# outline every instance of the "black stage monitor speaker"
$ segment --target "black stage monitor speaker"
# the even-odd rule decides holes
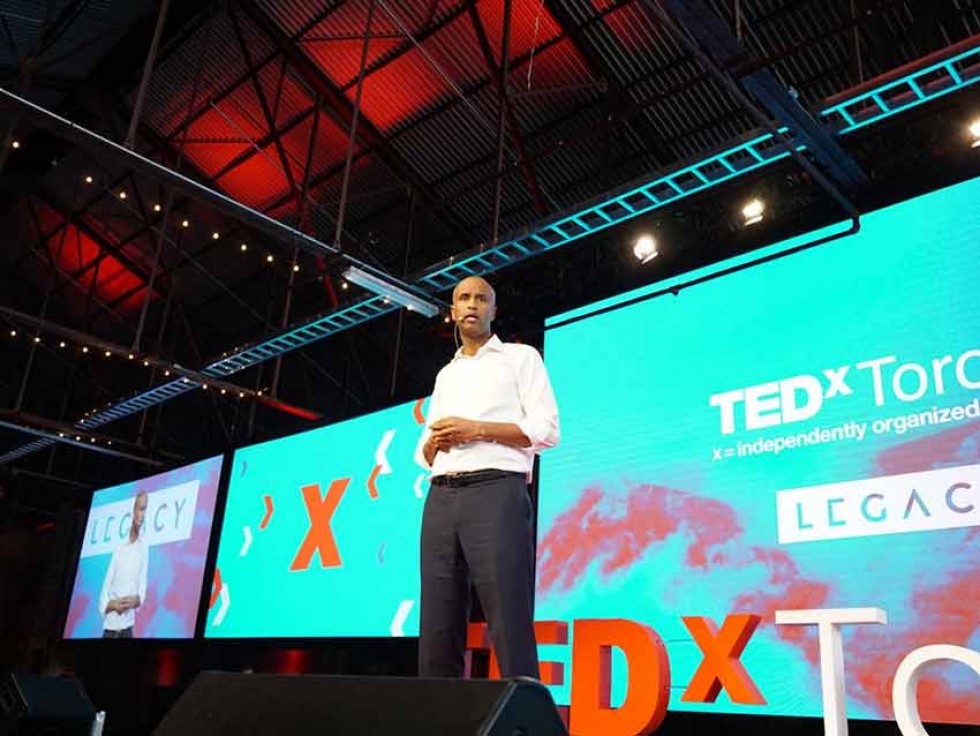
[[[0,680],[0,734],[40,734],[89,736],[96,713],[80,681],[73,677],[59,677],[25,674],[6,674]]]
[[[448,679],[297,675],[270,675],[205,672],[198,675],[153,733],[157,736],[420,736],[567,736],[567,732],[548,689],[536,681],[521,678],[499,681]]]

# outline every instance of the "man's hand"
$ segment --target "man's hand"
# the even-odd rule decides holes
[[[110,600],[107,606],[107,611],[111,611],[122,614],[129,610],[139,607],[139,598],[136,596],[122,596],[122,597]]]
[[[449,417],[439,420],[432,425],[432,436],[430,441],[434,443],[438,449],[444,451],[456,446],[472,442],[480,439],[482,434],[481,425],[476,422],[458,417]]]

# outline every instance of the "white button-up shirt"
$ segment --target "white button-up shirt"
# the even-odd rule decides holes
[[[146,602],[148,557],[148,546],[141,536],[134,542],[125,541],[114,549],[101,591],[99,606],[104,619],[103,629],[115,631],[122,630],[135,625],[136,617],[136,609],[130,609],[122,613],[106,610],[108,603],[112,600],[128,596],[139,596],[141,605]]]
[[[501,342],[495,334],[472,356],[466,356],[461,348],[437,376],[427,415],[427,421],[416,451],[416,461],[435,475],[491,469],[525,473],[530,479],[535,454],[556,445],[560,436],[558,412],[554,394],[540,354],[531,346]],[[493,442],[473,442],[437,452],[431,467],[426,462],[423,449],[431,434],[431,427],[437,420],[454,416],[474,421],[515,423],[532,443],[528,448],[519,448]]]

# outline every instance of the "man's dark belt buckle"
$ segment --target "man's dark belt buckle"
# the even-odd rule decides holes
[[[438,476],[432,479],[432,484],[437,486],[460,487],[501,479],[515,474],[511,472],[493,469],[485,470],[451,473]]]

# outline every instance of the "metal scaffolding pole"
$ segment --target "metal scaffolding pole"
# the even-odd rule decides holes
[[[131,150],[135,149],[135,143],[139,122],[141,118],[150,79],[151,79],[171,0],[162,0],[156,25],[152,39],[138,92],[125,142],[125,146]]]

